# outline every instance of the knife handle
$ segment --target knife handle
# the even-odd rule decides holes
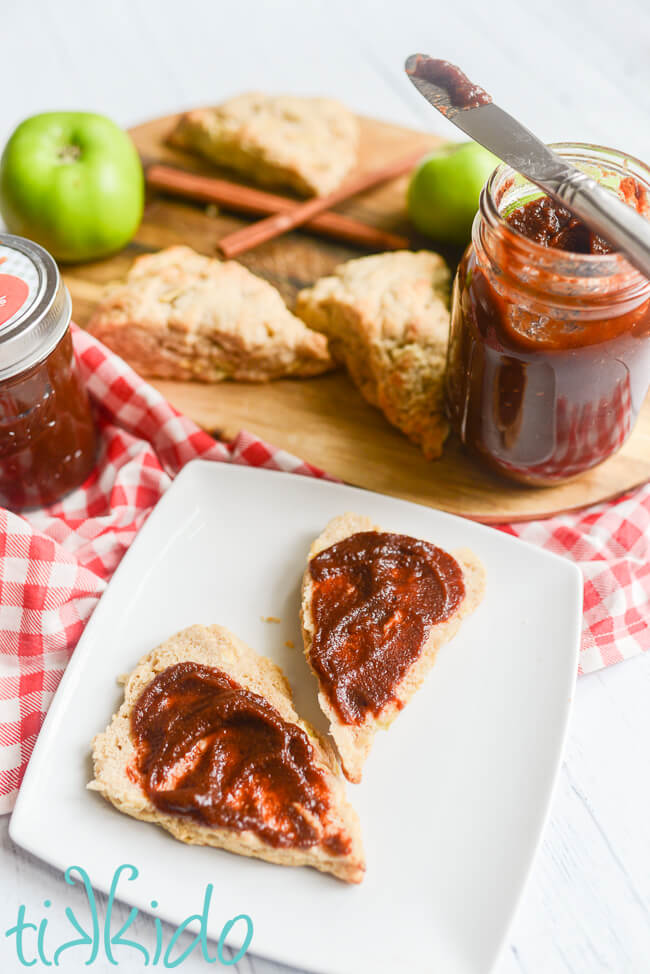
[[[650,279],[650,221],[582,171],[574,170],[554,185],[545,187],[556,200],[563,204],[627,258],[643,275]]]

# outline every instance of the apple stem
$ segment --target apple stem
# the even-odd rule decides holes
[[[81,156],[81,150],[79,146],[74,144],[70,144],[65,146],[64,146],[59,150],[58,157],[60,161],[65,164],[75,162]]]

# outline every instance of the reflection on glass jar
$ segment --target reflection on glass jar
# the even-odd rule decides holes
[[[501,473],[520,482],[543,485],[565,481],[602,462],[620,448],[631,431],[646,394],[650,378],[650,284],[618,254],[576,253],[545,247],[515,231],[506,221],[507,215],[540,192],[503,164],[496,170],[483,191],[470,245],[460,264],[454,284],[447,382],[447,398],[450,418],[463,443]],[[593,146],[560,145],[555,150],[630,201],[630,181],[635,186],[634,204],[647,216],[650,170],[637,160]]]

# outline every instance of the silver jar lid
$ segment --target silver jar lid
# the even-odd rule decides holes
[[[57,265],[49,253],[39,245],[25,238],[7,234],[0,234],[0,381],[22,373],[47,358],[64,335],[71,319],[71,300],[67,289],[61,279]]]

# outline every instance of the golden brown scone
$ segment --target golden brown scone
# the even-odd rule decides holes
[[[437,650],[456,634],[464,617],[472,613],[482,600],[485,587],[485,571],[478,557],[466,548],[451,553],[462,569],[465,595],[449,619],[432,626],[419,655],[411,665],[402,679],[394,688],[393,696],[376,717],[369,710],[360,724],[343,723],[324,689],[319,685],[318,702],[330,723],[330,732],[337,746],[345,776],[352,782],[359,783],[362,777],[362,769],[377,731],[388,727],[422,684],[433,665]],[[344,539],[360,532],[381,531],[369,518],[350,513],[332,519],[310,548],[308,562],[317,554]],[[316,676],[311,659],[311,648],[315,630],[312,609],[313,584],[309,564],[303,578],[302,591],[301,618],[306,659]]]
[[[427,459],[439,458],[448,429],[443,407],[443,388],[449,330],[449,274],[446,264],[439,255],[427,251],[413,252],[403,251],[370,256],[350,261],[338,267],[333,275],[320,279],[314,286],[299,292],[294,312],[311,328],[328,336],[331,355],[346,366],[353,380],[368,401],[382,410],[388,420],[420,446]]]
[[[234,170],[262,185],[291,187],[304,196],[328,194],[338,186],[356,162],[358,141],[358,124],[356,119],[340,102],[327,98],[265,95],[257,91],[237,96],[214,108],[195,110],[184,115],[170,136],[170,142],[179,147],[201,155],[217,164]]]
[[[120,681],[125,683],[124,701],[108,728],[93,740],[94,779],[87,787],[99,792],[119,810],[135,818],[159,824],[183,842],[214,847],[284,865],[311,866],[351,883],[361,882],[365,867],[358,817],[345,798],[343,780],[333,751],[311,726],[298,717],[293,706],[290,688],[280,669],[266,657],[259,656],[224,627],[195,625],[181,631],[142,658],[132,673]],[[141,694],[154,679],[170,667],[186,661],[217,668],[242,687],[257,694],[273,707],[283,720],[299,727],[308,738],[313,766],[323,777],[327,787],[328,803],[326,815],[319,819],[306,809],[299,811],[305,820],[316,827],[320,837],[318,843],[309,847],[276,847],[264,841],[256,831],[209,827],[188,816],[163,812],[151,802],[142,786],[131,726],[131,714]],[[348,840],[349,851],[336,854],[324,844],[328,839],[339,834]]]
[[[176,246],[136,259],[123,284],[109,289],[106,297],[95,310],[87,329],[143,375],[160,378],[214,382],[226,379],[260,382],[290,376],[313,376],[333,368],[325,337],[309,329],[287,309],[278,291],[235,261],[222,262],[202,255],[185,246]]]

